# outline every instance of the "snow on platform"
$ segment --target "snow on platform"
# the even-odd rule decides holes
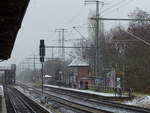
[[[3,87],[4,86],[0,85],[0,113],[6,113],[7,109],[6,111],[6,106],[4,94]]]
[[[0,94],[1,96],[4,95],[3,88],[2,84],[1,86],[0,84]]]
[[[46,84],[43,86],[55,88],[68,90],[73,91],[84,93],[98,95],[99,96],[112,97],[116,97],[115,94],[111,93],[106,93],[96,92],[88,90],[75,89],[71,88],[59,87],[61,86],[47,85]],[[118,94],[117,96],[119,96]],[[124,96],[123,95],[123,97],[124,97]]]

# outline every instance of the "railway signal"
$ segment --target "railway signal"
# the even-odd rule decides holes
[[[45,57],[45,45],[44,40],[40,40],[39,52],[40,60],[42,66],[41,70],[42,80],[42,97],[43,95],[43,82],[44,84],[43,75],[44,77],[43,72],[43,65]]]
[[[44,62],[45,54],[45,45],[44,40],[40,40],[40,46],[39,50],[40,62]]]

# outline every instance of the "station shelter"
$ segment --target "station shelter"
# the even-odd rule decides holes
[[[70,69],[69,78],[69,82],[70,80],[71,87],[83,89],[87,89],[91,86],[92,80],[90,77],[91,76],[90,72],[90,68],[89,65],[86,60],[85,60],[80,57],[77,57],[68,65]]]

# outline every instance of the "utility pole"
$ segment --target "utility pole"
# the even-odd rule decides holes
[[[100,26],[99,21],[99,8],[100,2],[103,6],[104,4],[104,2],[97,0],[89,0],[91,1],[88,0],[86,2],[85,0],[85,5],[88,4],[96,4],[96,19],[95,17],[96,23],[96,31],[95,32],[96,36],[95,34],[96,38],[95,42],[96,46],[96,51],[95,66],[95,76],[97,76],[98,77],[101,73],[102,75],[102,68],[103,66],[102,61],[103,63],[102,58],[102,53],[101,49],[103,48],[100,48],[102,43],[101,40],[101,38],[99,36],[99,24]]]
[[[54,31],[59,33],[58,46],[61,46],[61,31],[57,29]],[[61,52],[62,54],[60,47],[58,50],[58,56],[61,56]]]
[[[65,39],[65,32],[67,32],[67,29],[62,28],[60,29],[56,29],[55,32],[59,32],[59,46],[63,47],[61,49],[61,53],[60,51],[61,55],[61,57],[64,61],[65,59],[65,50],[64,46],[66,45],[64,45]],[[62,34],[62,38],[61,36]]]
[[[34,54],[33,59],[34,57],[33,68],[34,72],[34,76],[32,78],[34,82],[35,80],[36,70],[35,59],[36,61],[35,56]]]
[[[25,58],[28,59],[33,59],[33,70],[34,76],[32,77],[33,81],[35,80],[36,68],[36,56],[34,54],[33,57]]]
[[[51,57],[53,61],[54,57],[54,48],[52,48],[52,57]]]
[[[64,35],[65,29],[62,29],[62,57],[64,61],[65,59],[65,53],[64,44],[65,38],[64,40]]]

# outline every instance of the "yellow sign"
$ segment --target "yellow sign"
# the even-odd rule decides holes
[[[123,72],[117,72],[117,75],[125,75],[125,73]]]

